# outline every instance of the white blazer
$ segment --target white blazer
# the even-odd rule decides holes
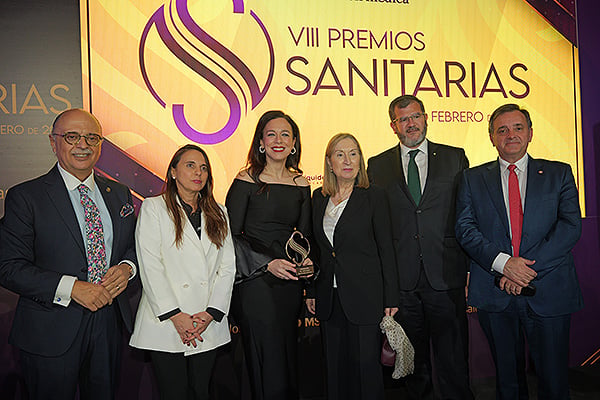
[[[130,340],[130,345],[137,348],[169,352],[182,352],[188,355],[211,350],[230,341],[229,324],[226,316],[219,322],[213,320],[202,334],[203,342],[197,341],[198,347],[187,346],[183,344],[171,320],[160,321],[157,317],[178,308],[185,313],[194,314],[211,307],[228,314],[235,273],[235,255],[230,229],[221,249],[211,242],[205,230],[206,222],[204,212],[201,216],[201,241],[188,219],[184,217],[183,239],[179,249],[175,244],[175,228],[162,196],[145,199],[141,207],[136,228],[136,248],[143,290],[136,317],[134,331]],[[224,206],[220,206],[227,217],[227,212]]]

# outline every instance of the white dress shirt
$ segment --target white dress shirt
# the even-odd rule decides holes
[[[528,154],[525,154],[522,158],[514,163],[516,167],[515,172],[518,178],[522,209],[524,210],[525,204],[525,198],[527,182]],[[510,163],[499,157],[499,165],[502,189],[509,227],[509,231],[512,236],[510,216],[508,184],[510,170],[507,169]],[[512,255],[504,253],[499,253],[492,263],[492,269],[502,274],[506,263]]]
[[[95,182],[93,171],[83,182],[65,170],[58,163],[58,169],[67,189],[82,235],[83,243],[86,243],[85,222],[85,212],[80,200],[79,185],[83,184],[89,188],[88,195],[94,202],[98,208],[103,228],[107,265],[110,266],[113,238],[112,222],[109,211],[99,190]],[[54,303],[65,307],[70,304],[73,285],[77,279],[75,276],[63,275],[60,280],[55,292]],[[133,271],[131,278],[135,276],[136,270],[134,263],[128,260],[124,260],[120,263],[126,263],[131,266]]]
[[[421,192],[422,194],[425,187],[427,177],[428,169],[428,140],[426,139],[416,148],[420,151],[415,155],[415,162],[417,166],[419,174]],[[401,158],[404,175],[406,180],[408,179],[408,165],[410,158],[409,152],[415,149],[409,148],[400,143],[401,154]]]
[[[335,228],[348,202],[348,198],[337,205],[334,204],[330,197],[326,208],[323,219],[323,229],[326,236],[332,246],[334,245],[334,236]],[[333,287],[337,289],[337,284],[335,275],[334,273],[333,280]]]

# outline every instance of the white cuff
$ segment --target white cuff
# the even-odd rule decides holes
[[[63,275],[60,280],[56,290],[54,298],[53,303],[66,307],[70,304],[71,298],[72,289],[77,278],[73,276]]]
[[[511,256],[505,253],[499,253],[493,262],[492,266],[492,270],[496,271],[501,274],[503,274],[504,267],[507,262],[511,257]]]
[[[132,268],[131,275],[128,280],[130,280],[134,278],[136,276],[137,272],[137,268],[135,264],[132,261],[128,260],[123,260],[118,263],[120,264],[124,263],[129,265]]]

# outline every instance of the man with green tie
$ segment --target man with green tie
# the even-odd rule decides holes
[[[433,360],[437,378],[436,391],[444,399],[470,400],[474,398],[469,388],[465,288],[467,277],[467,259],[457,242],[454,233],[457,181],[459,173],[468,167],[468,160],[463,149],[435,143],[427,140],[427,115],[422,101],[411,95],[403,95],[393,100],[389,107],[390,125],[400,141],[398,145],[368,160],[368,173],[371,183],[385,188],[390,205],[400,290],[400,310],[395,317],[402,325],[415,349],[415,372],[407,378],[406,384],[410,399],[434,399],[431,358]]]

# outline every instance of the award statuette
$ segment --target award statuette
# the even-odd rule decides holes
[[[312,264],[308,265],[302,265],[307,258],[310,252],[310,244],[300,231],[295,230],[286,243],[285,248],[286,254],[292,263],[293,262],[296,266],[296,276],[299,278],[307,278],[314,274],[314,267]]]

